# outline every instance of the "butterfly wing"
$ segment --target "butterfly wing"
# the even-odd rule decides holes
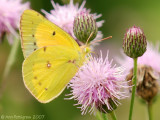
[[[37,100],[43,103],[46,103],[52,100],[58,96],[64,89],[68,83],[76,73],[78,69],[78,67],[80,67],[83,62],[83,58],[79,52],[79,51],[62,46],[51,46],[47,47],[41,48],[33,52],[30,56],[26,58],[23,64],[23,79],[26,87]]]
[[[46,46],[57,45],[61,45],[65,46],[79,50],[80,49],[77,43],[76,42],[70,35],[60,28],[53,23],[47,20],[47,19],[37,12],[32,10],[25,10],[22,15],[21,17],[20,24],[21,43],[21,44],[23,51],[23,53],[25,58],[31,54],[34,51],[39,48]]]

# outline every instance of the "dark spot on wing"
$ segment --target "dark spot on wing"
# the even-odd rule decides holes
[[[35,76],[34,79],[37,79],[37,76]]]
[[[40,81],[38,84],[41,85],[42,85]]]
[[[46,51],[46,47],[44,47],[44,53]]]
[[[36,45],[36,42],[34,42],[34,45]]]
[[[68,63],[73,63],[74,64],[76,60],[69,60]]]
[[[45,88],[45,90],[48,90],[48,88]]]
[[[68,63],[71,63],[71,60],[69,60]]]
[[[55,35],[56,33],[54,30],[52,35]]]
[[[31,36],[34,37],[34,34]]]
[[[34,52],[36,49],[35,47]]]

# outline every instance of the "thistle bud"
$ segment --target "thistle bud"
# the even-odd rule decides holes
[[[123,47],[124,53],[128,56],[132,58],[136,58],[141,56],[145,53],[147,45],[146,38],[142,30],[138,27],[133,26],[133,27],[128,30],[127,31],[124,38],[123,43]]]
[[[93,15],[91,15],[85,12],[81,12],[78,14],[77,15],[74,20],[74,25],[73,30],[74,34],[77,38],[79,40],[84,43],[85,43],[91,34],[92,32],[92,35],[90,39],[89,38],[89,42],[91,41],[96,37],[98,29],[96,23],[95,18],[94,20]]]

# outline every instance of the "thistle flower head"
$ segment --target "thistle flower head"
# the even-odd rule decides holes
[[[69,85],[72,89],[72,95],[71,99],[74,99],[78,101],[77,105],[82,105],[81,108],[82,114],[86,113],[89,107],[92,108],[88,111],[92,113],[94,110],[94,108],[96,108],[103,112],[113,111],[119,103],[118,100],[127,97],[126,95],[125,88],[128,88],[128,85],[125,80],[123,74],[123,70],[121,67],[111,66],[112,62],[109,62],[108,58],[108,54],[104,61],[102,57],[102,56],[102,52],[100,58],[90,57],[90,60],[80,68],[79,72],[76,75],[71,81]]]
[[[73,1],[74,0],[70,0],[70,3],[66,5],[60,6],[62,5],[56,4],[52,1],[54,0],[51,0],[52,6],[53,4],[54,9],[50,11],[50,13],[47,12],[43,10],[42,11],[49,20],[54,23],[60,27],[68,33],[76,40],[78,44],[80,44],[82,43],[78,40],[76,38],[73,32],[73,25],[75,16],[82,11],[86,12],[86,13],[90,14],[90,9],[89,9],[84,8],[84,6],[86,2],[87,1],[83,1],[81,5],[79,7],[79,4],[75,4],[74,6]],[[98,31],[98,33],[95,39],[96,40],[102,39],[103,36],[101,32],[102,31]],[[92,14],[95,20],[96,19],[101,17],[101,14],[97,15],[95,12],[94,14]],[[103,21],[96,22],[98,28],[101,27],[104,21],[102,20]]]
[[[124,53],[128,56],[132,58],[136,58],[142,56],[146,50],[147,45],[146,38],[142,30],[138,27],[133,26],[133,27],[128,30],[127,31],[125,35],[123,43],[123,47]]]
[[[82,11],[78,14],[77,14],[74,20],[74,23],[73,28],[74,34],[77,38],[79,40],[84,43],[86,43],[87,40],[92,33],[91,39],[90,37],[89,42],[93,40],[96,36],[97,34],[97,29],[98,31],[97,27],[96,22],[93,17],[93,15],[91,15],[83,11]]]
[[[16,34],[16,31],[18,28],[20,17],[21,14],[24,10],[29,8],[29,4],[28,2],[26,3],[22,3],[24,4],[20,3],[23,1],[19,0],[0,0],[0,14],[1,12],[0,17],[0,37],[4,37],[2,36],[6,33],[9,43],[12,43],[13,41],[13,36],[17,35]]]

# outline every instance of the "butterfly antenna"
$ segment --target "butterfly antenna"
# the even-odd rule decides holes
[[[85,45],[86,47],[88,43],[90,38],[93,36],[93,31],[88,38]]]
[[[112,38],[112,36],[110,36],[105,38],[104,38],[100,40],[96,40],[90,43],[89,45],[99,42]]]

